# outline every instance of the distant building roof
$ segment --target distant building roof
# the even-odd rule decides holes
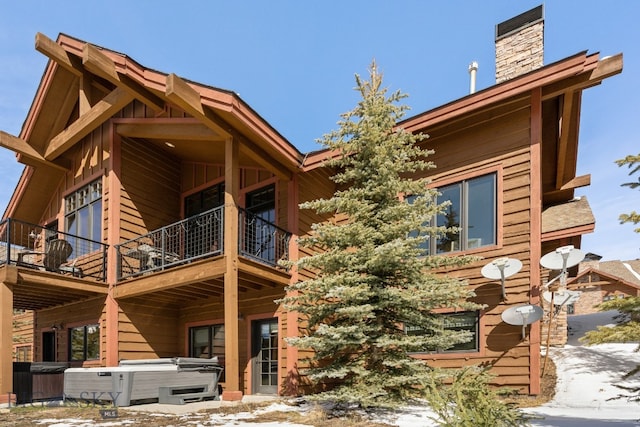
[[[607,261],[599,263],[597,269],[609,274],[623,279],[624,281],[640,285],[640,260],[634,260],[632,261]]]

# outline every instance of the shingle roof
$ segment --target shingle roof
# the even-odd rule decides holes
[[[608,261],[600,262],[597,269],[609,274],[620,278],[627,282],[639,285],[640,287],[640,277],[633,274],[624,264],[627,264],[640,276],[640,260],[634,260],[632,261]]]
[[[543,210],[542,215],[542,232],[545,233],[568,229],[583,226],[595,224],[595,219],[585,195],[562,204],[551,206]]]

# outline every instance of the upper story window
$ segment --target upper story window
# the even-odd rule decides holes
[[[246,193],[245,199],[246,215],[242,225],[243,229],[243,242],[241,248],[242,254],[275,264],[281,254],[282,249],[278,243],[278,233],[275,226],[276,220],[275,185],[271,185]]]
[[[102,184],[101,180],[97,180],[79,189],[65,198],[65,232],[71,235],[68,239],[73,240],[72,236],[76,236],[99,243],[102,239]],[[76,257],[97,249],[99,245],[89,243],[82,241],[71,242],[74,250],[71,256]]]
[[[436,239],[428,239],[428,253],[443,253],[468,250],[485,246],[496,244],[497,225],[497,173],[493,173],[465,180],[437,188],[440,194],[437,198],[437,205],[447,201],[450,202],[444,213],[438,215],[436,219],[437,226],[454,227],[458,228],[458,232],[448,232]]]
[[[96,324],[69,328],[69,360],[74,361],[97,360],[100,358],[100,327]]]
[[[185,211],[184,216],[187,218],[207,211],[211,209],[215,208],[224,204],[224,182],[222,182],[185,197],[184,201]]]

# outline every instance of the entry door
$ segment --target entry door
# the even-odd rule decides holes
[[[42,360],[46,362],[56,362],[56,335],[55,331],[48,331],[42,333]]]
[[[278,390],[278,320],[275,318],[264,320],[257,320],[252,322],[252,394],[277,394]]]

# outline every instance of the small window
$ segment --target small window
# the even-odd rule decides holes
[[[26,345],[24,346],[17,346],[15,349],[15,356],[14,361],[17,362],[32,362],[31,347],[30,345]]]
[[[479,312],[476,311],[472,312],[450,313],[437,315],[442,322],[442,327],[447,330],[458,331],[468,331],[473,335],[470,341],[458,344],[446,349],[428,348],[423,352],[434,353],[469,352],[475,352],[479,351]],[[429,333],[429,332],[417,327],[407,325],[405,328],[406,335],[424,335]]]
[[[220,364],[224,366],[225,346],[225,338],[224,325],[219,324],[215,325],[208,325],[189,328],[189,357],[211,358],[216,356],[219,358]],[[221,381],[224,381],[224,370]]]
[[[72,361],[98,360],[100,356],[100,332],[99,325],[96,324],[92,325],[88,325],[72,328],[69,329],[69,359]]]

